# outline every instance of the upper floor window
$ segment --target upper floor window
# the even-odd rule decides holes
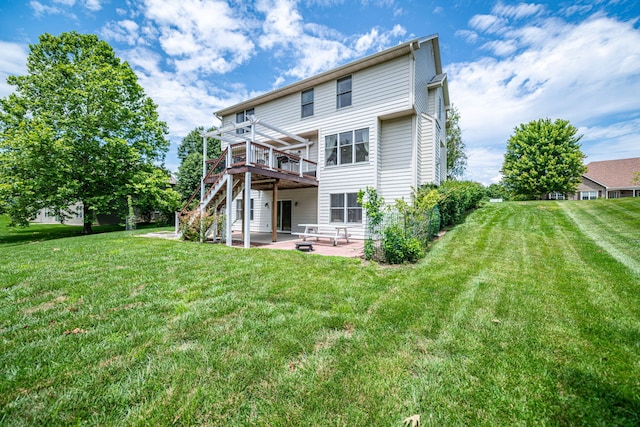
[[[314,88],[301,92],[301,117],[303,118],[313,116],[314,112]]]
[[[368,128],[344,132],[337,134],[329,135],[325,136],[325,166],[342,165],[369,161],[369,132]]]
[[[236,113],[236,123],[242,123],[249,119],[248,118],[248,117],[254,115],[254,109],[252,108]],[[236,134],[241,134],[245,133],[246,129],[236,129]]]
[[[338,109],[352,105],[352,76],[348,76],[337,80],[337,107]]]

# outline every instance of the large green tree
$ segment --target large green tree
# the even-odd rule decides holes
[[[577,136],[578,130],[566,120],[558,119],[553,122],[548,118],[529,122],[518,126],[508,142],[502,172],[505,185],[516,194],[539,198],[546,193],[554,192],[569,193],[575,192],[581,176],[587,170],[582,161],[585,157],[580,148],[579,142],[582,136]]]
[[[184,137],[178,148],[178,157],[181,162],[177,174],[177,182],[176,190],[181,195],[183,200],[188,199],[197,187],[199,188],[202,177],[202,162],[203,140],[200,132],[204,132],[204,127],[201,126],[194,129]],[[221,142],[217,139],[207,138],[207,159],[214,159],[220,156],[221,152]],[[210,128],[209,132],[216,128]]]
[[[456,106],[452,104],[451,108],[447,111],[447,122],[446,126],[447,132],[446,136],[447,150],[447,179],[455,179],[461,177],[466,169],[467,163],[466,147],[464,142],[462,140],[462,132],[459,124],[460,114]]]
[[[28,75],[8,77],[7,82],[15,87],[14,92],[0,102],[0,196],[14,223],[25,224],[33,214],[43,207],[51,208],[64,216],[70,205],[80,201],[84,207],[85,233],[92,233],[91,224],[97,213],[114,213],[125,215],[127,194],[145,204],[161,204],[175,198],[168,186],[169,173],[161,165],[169,146],[166,124],[158,119],[157,107],[140,86],[131,67],[116,56],[111,46],[96,36],[71,32],[55,36],[48,34],[41,35],[37,44],[31,45],[27,61]]]

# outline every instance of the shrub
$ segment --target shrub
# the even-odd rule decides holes
[[[220,228],[224,223],[224,215],[207,212],[200,218],[200,211],[196,209],[180,217],[180,223],[179,228],[182,234],[182,238],[185,240],[194,241],[200,241],[201,231],[202,230],[206,233],[215,222]]]
[[[367,189],[359,192],[359,202],[365,211],[367,220],[367,236],[365,241],[364,254],[366,259],[373,259],[393,264],[418,261],[423,255],[430,238],[439,230],[439,217],[437,207],[433,201],[433,196],[426,195],[421,201],[410,205],[402,200],[396,201],[395,205],[384,206],[384,201],[373,188],[367,187]],[[433,227],[437,227],[435,233]]]
[[[390,264],[398,264],[406,262],[416,263],[423,255],[423,250],[421,242],[414,237],[406,236],[406,230],[399,224],[395,223],[386,227],[383,232],[383,237],[382,246],[386,262]]]
[[[438,205],[440,212],[440,222],[442,227],[450,226],[460,223],[463,219],[466,212],[471,209],[478,207],[485,194],[484,187],[479,183],[468,181],[446,181],[437,188],[431,185],[421,187],[417,192],[415,199],[421,200],[427,197],[434,198],[433,194],[434,188],[438,195]]]

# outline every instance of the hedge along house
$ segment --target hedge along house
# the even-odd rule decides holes
[[[201,208],[225,213],[226,244],[231,245],[231,231],[243,231],[245,248],[250,245],[250,232],[271,232],[274,242],[278,232],[302,232],[304,223],[348,226],[350,235],[363,239],[365,218],[356,196],[359,190],[372,186],[389,202],[402,198],[410,200],[412,189],[427,183],[439,184],[446,176],[446,112],[450,106],[447,77],[443,72],[437,34],[407,42],[216,112],[221,124],[220,129],[202,136],[220,138],[224,154],[218,159],[211,159],[203,169],[203,185],[200,191]]]

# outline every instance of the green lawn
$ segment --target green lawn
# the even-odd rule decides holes
[[[326,257],[293,251],[237,248],[141,238],[121,232],[66,238],[16,238],[4,226],[0,227],[0,339],[0,424],[183,425],[254,425],[401,426],[404,418],[419,413],[423,426],[470,425],[640,425],[640,199],[612,200],[491,204],[471,214],[464,223],[445,235],[418,265],[383,267],[358,260]]]

